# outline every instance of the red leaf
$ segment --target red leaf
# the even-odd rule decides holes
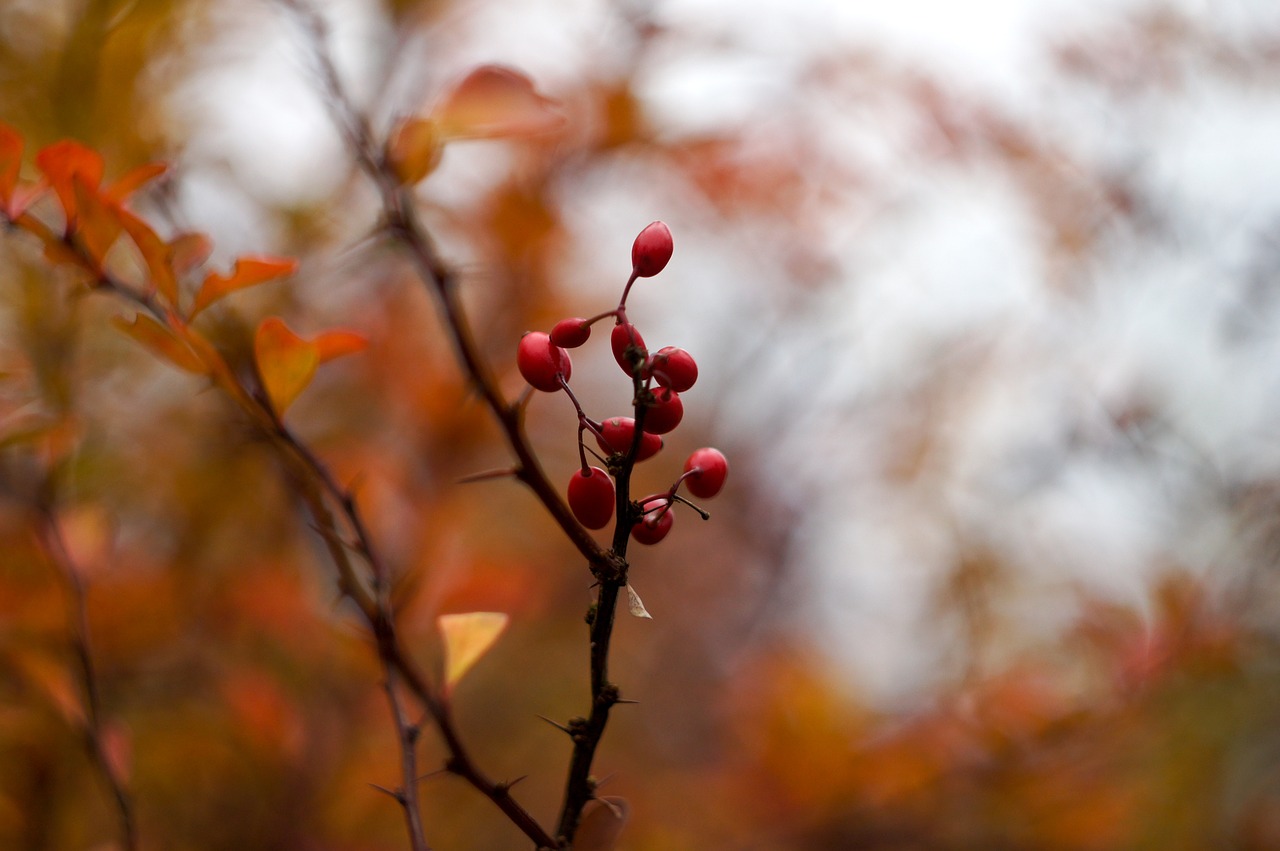
[[[293,274],[297,267],[297,261],[292,259],[274,258],[239,258],[235,262],[231,275],[225,277],[213,271],[205,279],[192,307],[190,314],[191,318],[217,300],[232,292]]]
[[[24,142],[20,132],[7,125],[0,122],[0,204],[8,211],[18,179]],[[10,213],[10,219],[16,214]]]
[[[320,361],[319,351],[315,342],[304,340],[297,335],[278,317],[269,317],[260,324],[256,332],[254,345],[256,362],[263,385],[278,415],[282,417],[287,409],[313,378]]]
[[[35,155],[35,163],[46,176],[62,204],[69,227],[75,218],[77,210],[73,178],[78,176],[90,189],[97,190],[101,183],[104,168],[101,154],[73,140],[62,140],[44,148]]]
[[[431,116],[444,138],[492,138],[517,135],[528,135],[556,129],[563,120],[556,103],[536,92],[530,79],[518,71],[497,65],[484,65],[473,70],[436,106]]]

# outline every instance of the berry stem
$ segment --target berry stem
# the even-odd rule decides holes
[[[632,286],[639,276],[637,272],[633,270],[625,286],[617,308],[614,313],[618,316],[619,321],[625,322],[625,304]]]

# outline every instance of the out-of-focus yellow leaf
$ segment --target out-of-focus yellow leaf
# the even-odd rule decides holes
[[[207,275],[197,295],[190,314],[192,317],[217,300],[234,291],[264,283],[293,274],[297,267],[296,260],[284,258],[245,258],[236,259],[231,275],[227,276],[212,272]]]
[[[185,343],[154,319],[144,314],[138,314],[131,323],[122,317],[116,317],[113,321],[117,327],[167,361],[184,370],[197,374],[207,374],[207,367],[197,354]]]
[[[441,134],[434,120],[414,117],[402,121],[391,134],[387,144],[387,160],[402,183],[406,185],[414,185],[432,172],[441,160],[443,149]]]
[[[444,690],[449,691],[492,646],[505,628],[509,619],[505,613],[487,612],[466,613],[445,615],[438,617],[438,625],[444,641],[445,670]]]
[[[539,94],[528,77],[510,68],[494,65],[483,65],[473,70],[443,98],[430,115],[441,136],[446,139],[491,138],[541,133],[556,129],[564,122],[556,102]]]
[[[76,195],[73,179],[78,177],[87,186],[95,190],[100,186],[104,170],[103,158],[99,153],[73,140],[62,140],[40,150],[35,157],[35,164],[45,175],[60,200],[69,224],[75,220],[77,213]]]
[[[589,802],[584,808],[582,817],[573,845],[575,851],[613,851],[630,816],[630,806],[625,799],[618,797],[601,797]]]
[[[116,203],[122,203],[131,195],[147,183],[165,173],[167,166],[162,163],[149,163],[133,169],[111,184],[104,194],[106,198]]]
[[[332,330],[319,334],[314,341],[317,348],[320,363],[325,363],[336,358],[364,350],[368,344],[368,340],[362,335],[347,330]]]
[[[256,362],[263,385],[278,415],[283,416],[286,410],[311,381],[320,362],[319,351],[314,341],[307,341],[298,336],[279,317],[269,317],[260,324],[256,332],[254,345]]]

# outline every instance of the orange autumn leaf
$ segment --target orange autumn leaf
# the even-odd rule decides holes
[[[18,180],[24,143],[22,136],[13,128],[0,122],[0,203],[8,211]]]
[[[173,249],[145,221],[122,209],[116,210],[120,222],[136,246],[148,270],[151,287],[165,298],[171,306],[176,305],[178,298],[178,287],[177,278],[173,268]]]
[[[193,317],[214,302],[232,292],[281,278],[293,274],[297,267],[297,260],[281,258],[256,258],[244,257],[236,260],[230,275],[224,276],[212,271],[207,275],[197,295],[189,316]]]
[[[117,316],[113,321],[116,326],[168,362],[184,370],[197,374],[205,374],[209,371],[198,355],[182,340],[175,336],[155,319],[145,314],[137,314],[132,322]]]
[[[168,242],[171,256],[170,263],[175,275],[182,275],[202,265],[208,258],[212,252],[213,246],[212,241],[205,234],[197,232],[190,232],[177,235]]]
[[[255,335],[254,347],[257,366],[265,390],[278,415],[283,416],[286,410],[311,381],[320,362],[320,355],[317,343],[300,338],[279,317],[269,317],[260,324]]]
[[[96,267],[101,268],[106,256],[122,230],[122,224],[113,204],[101,197],[95,187],[87,185],[79,173],[71,176],[77,214],[74,224],[74,235]]]
[[[430,174],[440,162],[443,150],[441,135],[435,120],[419,118],[410,118],[403,121],[394,129],[387,142],[386,158],[398,178],[405,185],[415,184]]]
[[[556,102],[538,93],[528,76],[509,68],[495,65],[484,65],[473,70],[445,96],[432,112],[431,116],[441,136],[447,139],[490,138],[540,133],[556,129],[564,121]]]
[[[165,173],[167,166],[162,163],[150,163],[134,168],[111,184],[104,194],[107,199],[117,203],[121,203],[147,183]]]
[[[493,645],[507,626],[508,617],[505,613],[489,612],[471,612],[441,616],[436,620],[444,642],[445,672],[444,685],[446,692],[451,691],[453,687]]]
[[[35,157],[35,164],[45,175],[61,202],[68,223],[74,222],[77,214],[76,195],[73,179],[79,177],[89,188],[97,190],[101,183],[104,170],[103,158],[98,152],[72,140],[62,140],[40,150]]]
[[[343,330],[332,330],[319,334],[314,341],[321,364],[345,355],[354,353],[364,350],[368,344],[368,340],[363,336],[354,332]]]
[[[78,687],[67,668],[61,661],[39,652],[15,651],[6,660],[14,671],[20,676],[69,724],[79,727],[85,723],[85,714]]]

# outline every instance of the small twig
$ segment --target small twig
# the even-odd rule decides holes
[[[90,759],[109,790],[120,822],[121,840],[126,851],[137,851],[139,845],[133,804],[124,778],[120,776],[107,751],[104,739],[102,702],[97,674],[90,645],[87,617],[87,591],[84,581],[72,560],[53,509],[49,504],[38,506],[37,534],[42,547],[67,589],[71,624],[71,641],[77,662],[78,677],[85,701],[84,735]]]
[[[403,809],[413,851],[430,851],[425,839],[418,799],[418,782],[416,755],[416,747],[420,728],[407,722],[396,691],[394,673],[389,671],[385,684],[385,689],[401,745],[402,786],[398,793],[394,796]]]

